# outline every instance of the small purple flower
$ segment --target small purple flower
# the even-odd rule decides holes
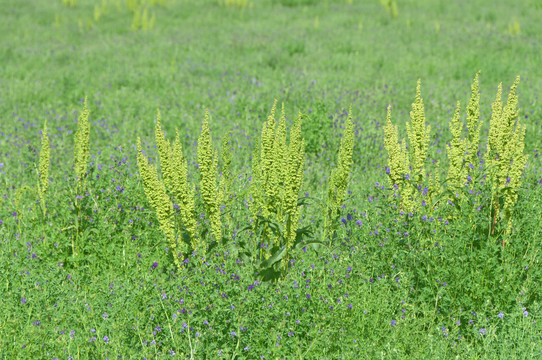
[[[27,300],[25,300],[27,299],[23,297],[22,299],[21,297],[21,304],[25,304]]]
[[[347,214],[347,220],[350,221],[352,220],[352,216],[349,212],[349,214]]]
[[[362,227],[362,225],[363,225],[361,220],[357,220],[356,223],[357,226]]]
[[[497,316],[502,319],[503,319],[504,315],[505,314],[501,311]]]
[[[395,326],[396,324],[396,320],[391,320],[391,327]]]
[[[158,267],[158,263],[156,262],[154,262],[152,266],[152,269],[156,269]]]
[[[103,339],[103,340],[107,345],[109,343],[109,339],[108,336],[104,336]]]
[[[480,334],[485,335],[487,334],[487,330],[484,328],[480,328],[482,329],[479,329]]]

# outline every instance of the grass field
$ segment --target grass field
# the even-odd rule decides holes
[[[542,229],[542,104],[541,0],[512,1],[374,0],[0,0],[0,359],[114,359],[119,358],[270,359],[435,358],[528,359],[542,357]],[[469,127],[479,109],[479,143]],[[502,81],[502,105],[495,105],[498,88]],[[517,113],[513,85],[519,75]],[[397,138],[387,122],[388,105]],[[479,70],[479,89],[470,89]],[[417,80],[421,81],[421,97],[416,98]],[[269,117],[276,99],[275,118]],[[479,93],[479,107],[472,104]]]

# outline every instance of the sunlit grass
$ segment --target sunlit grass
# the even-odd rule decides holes
[[[147,1],[33,1],[1,0],[0,54],[0,242],[0,358],[148,358],[306,359],[397,358],[538,358],[542,353],[540,309],[541,187],[540,138],[540,68],[536,48],[541,7],[535,2],[475,5],[466,2],[303,0],[236,1],[151,0]],[[503,185],[498,196],[517,190],[517,202],[506,215],[497,214],[495,207],[504,208],[491,184],[491,164],[484,165],[466,186],[453,182],[461,197],[446,193],[449,143],[474,136],[464,109],[454,118],[457,101],[468,105],[479,91],[468,92],[474,74],[480,69],[480,147],[469,159],[485,160],[495,91],[502,80],[505,94],[519,73],[519,120],[526,125],[524,153],[530,155],[515,190]],[[426,207],[421,187],[416,209],[401,209],[387,176],[388,158],[385,142],[386,108],[391,104],[398,142],[404,137],[418,78],[422,79],[426,123],[431,126],[425,164],[430,176],[440,170],[442,194]],[[169,157],[187,165],[182,187],[165,186],[165,196],[171,195],[173,232],[166,237],[138,165],[138,155],[156,170],[156,183],[168,180],[159,138],[175,140]],[[274,164],[261,174],[273,183],[257,182],[254,171],[262,160],[263,127],[275,99],[284,104],[284,129],[272,131]],[[300,169],[286,161],[301,153],[305,152],[297,203],[291,202],[286,169]],[[332,171],[342,166],[347,190],[329,220]],[[353,125],[353,168],[347,177],[343,152],[350,117]],[[259,183],[266,184],[258,203],[261,210],[253,211]],[[202,161],[208,161],[209,177],[202,179]],[[298,216],[298,228],[288,225],[289,215]],[[157,106],[162,117],[154,134]],[[304,147],[296,143],[299,123]],[[181,196],[194,188],[193,200]],[[210,113],[201,136],[206,108]],[[286,255],[287,238],[294,242]],[[195,224],[185,222],[193,214]]]

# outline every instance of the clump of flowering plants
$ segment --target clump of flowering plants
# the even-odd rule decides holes
[[[432,174],[425,170],[430,133],[430,127],[426,124],[419,80],[415,100],[412,105],[411,120],[407,125],[409,146],[404,139],[400,144],[398,137],[398,128],[391,123],[391,111],[389,106],[384,141],[388,156],[387,174],[394,205],[398,212],[408,213],[417,212],[426,206],[433,211],[445,204],[456,205],[460,208],[462,204],[468,203],[467,199],[475,183],[481,180],[491,191],[491,213],[489,226],[491,235],[496,234],[496,226],[502,222],[508,232],[512,230],[512,215],[521,185],[521,180],[528,156],[523,154],[525,129],[518,115],[516,89],[519,82],[519,76],[511,87],[507,103],[503,106],[501,101],[502,85],[499,85],[496,99],[492,106],[492,112],[486,153],[481,156],[479,148],[479,133],[481,129],[477,73],[473,83],[471,99],[467,108],[467,136],[463,137],[463,124],[460,120],[460,106],[459,102],[450,123],[450,128],[453,138],[448,147],[449,168],[446,179],[441,185],[438,163]]]

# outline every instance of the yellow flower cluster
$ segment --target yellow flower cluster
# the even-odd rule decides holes
[[[516,202],[521,182],[521,178],[528,156],[523,154],[524,146],[525,127],[518,116],[518,98],[516,94],[519,76],[511,87],[507,102],[504,106],[501,100],[502,92],[502,84],[499,85],[496,98],[492,105],[492,113],[488,138],[487,151],[485,158],[492,188],[493,218],[493,230],[497,220],[503,218],[508,221],[509,230],[511,225],[512,208]],[[420,95],[420,81],[410,115],[412,124],[407,124],[410,154],[407,151],[404,140],[399,144],[397,127],[392,124],[390,118],[390,110],[388,106],[387,123],[384,129],[385,136],[384,142],[388,155],[388,177],[390,186],[399,197],[398,210],[413,211],[419,207],[419,193],[408,181],[413,179],[415,186],[423,185],[426,176],[424,168],[429,140],[429,126],[425,125],[423,102]],[[452,135],[452,140],[448,148],[449,167],[446,181],[449,189],[455,193],[466,184],[473,183],[479,165],[478,154],[481,124],[480,119],[480,98],[478,81],[479,71],[475,77],[471,87],[471,95],[467,110],[467,118],[466,125],[468,137],[462,138],[464,126],[460,118],[460,106],[459,101],[449,125]],[[426,194],[430,200],[440,193],[440,184],[438,168],[429,180],[429,188]],[[501,200],[503,205],[500,210]]]
[[[276,104],[276,99],[267,120],[262,127],[260,146],[255,148],[252,160],[252,177],[250,190],[252,199],[250,207],[252,213],[255,219],[259,215],[267,218],[273,209],[274,194],[276,184],[271,183],[271,176],[273,176],[273,161],[275,157],[274,144],[276,122],[275,118]]]
[[[195,200],[195,188],[188,182],[188,174],[187,161],[184,157],[182,145],[178,130],[172,146],[162,133],[160,112],[158,110],[155,128],[155,137],[161,165],[163,181],[159,181],[157,172],[154,166],[149,165],[147,159],[142,155],[139,139],[138,140],[138,162],[146,195],[157,216],[160,223],[161,229],[171,243],[172,248],[176,251],[175,220],[172,201],[170,195],[174,198],[179,208],[180,218],[179,228],[190,241],[192,249],[197,251],[200,255],[205,256],[207,247],[199,236]],[[204,206],[211,225],[211,233],[217,242],[222,239],[222,226],[220,206],[226,193],[225,189],[231,178],[230,170],[231,154],[225,161],[224,169],[227,175],[220,189],[217,185],[217,155],[213,151],[210,130],[208,124],[210,114],[206,111],[201,134],[199,138],[197,154],[200,173],[200,189]],[[188,249],[183,244],[182,251],[186,253]],[[177,255],[174,260],[178,264]],[[223,158],[227,155],[223,154]]]
[[[517,201],[518,191],[521,185],[521,177],[529,155],[523,154],[526,126],[522,124],[519,116],[518,101],[516,90],[520,79],[518,75],[512,86],[507,101],[504,107],[501,101],[502,89],[502,84],[499,84],[496,100],[492,105],[492,116],[490,120],[490,129],[488,139],[488,149],[486,158],[490,171],[490,177],[493,187],[492,195],[494,207],[494,214],[493,231],[496,220],[500,218],[501,212],[499,199],[503,199],[503,218],[508,221],[509,230],[511,225],[512,208]]]
[[[164,184],[177,201],[180,210],[182,226],[189,236],[193,249],[199,249],[203,254],[206,249],[201,249],[198,242],[196,217],[194,195],[194,189],[190,187],[188,180],[187,162],[183,155],[182,148],[178,131],[172,148],[169,142],[165,137],[161,128],[161,119],[159,110],[157,110],[157,118],[155,128],[155,140],[157,145]]]
[[[134,12],[132,24],[132,30],[135,31],[139,30],[148,31],[153,29],[155,25],[156,21],[156,14],[149,15],[149,11],[147,7],[142,8],[137,8],[132,12]]]
[[[388,155],[388,180],[396,195],[398,209],[406,211],[413,211],[421,204],[418,200],[419,193],[414,189],[413,183],[420,184],[425,181],[427,176],[424,165],[428,155],[428,147],[430,140],[430,126],[426,125],[423,100],[421,96],[421,82],[419,79],[417,83],[415,102],[412,105],[412,109],[410,113],[411,122],[406,124],[409,142],[408,149],[404,138],[399,146],[398,139],[398,128],[391,123],[391,110],[388,106],[387,123],[384,128],[385,136],[384,142]],[[439,190],[440,184],[438,178],[439,175],[437,171],[432,178],[428,179],[431,184],[430,195],[429,201],[434,192]]]
[[[284,225],[286,244],[277,244],[278,238],[273,241],[277,246],[286,245],[286,252],[290,249],[294,242],[299,221],[299,214],[298,197],[303,181],[303,174],[305,143],[301,136],[302,114],[298,116],[290,133],[290,141],[287,143],[286,118],[283,105],[281,116],[277,124],[275,117],[276,105],[276,99],[267,120],[263,125],[259,149],[254,153],[253,158],[251,189],[252,200],[250,206],[251,212],[255,218],[259,215]],[[267,231],[264,236],[269,237],[271,231]],[[283,264],[287,259],[287,254],[283,259]]]
[[[87,105],[87,98],[85,97],[83,109],[80,115],[79,115],[77,128],[75,136],[74,162],[75,166],[76,179],[78,182],[78,190],[83,192],[85,185],[85,181],[88,159],[90,155],[90,124],[88,120],[89,118],[90,112]]]
[[[76,5],[78,1],[76,0],[62,0],[63,5],[66,7],[75,7],[75,5]]]
[[[380,0],[381,5],[389,16],[394,19],[397,18],[399,14],[397,4],[395,0]]]
[[[337,167],[332,171],[328,185],[327,194],[324,232],[323,239],[325,240],[328,235],[332,236],[336,229],[338,223],[337,218],[340,206],[343,204],[346,194],[346,189],[349,182],[353,162],[352,158],[353,154],[354,140],[354,128],[351,115],[352,111],[350,107],[344,133],[341,142],[340,148],[338,154]]]

